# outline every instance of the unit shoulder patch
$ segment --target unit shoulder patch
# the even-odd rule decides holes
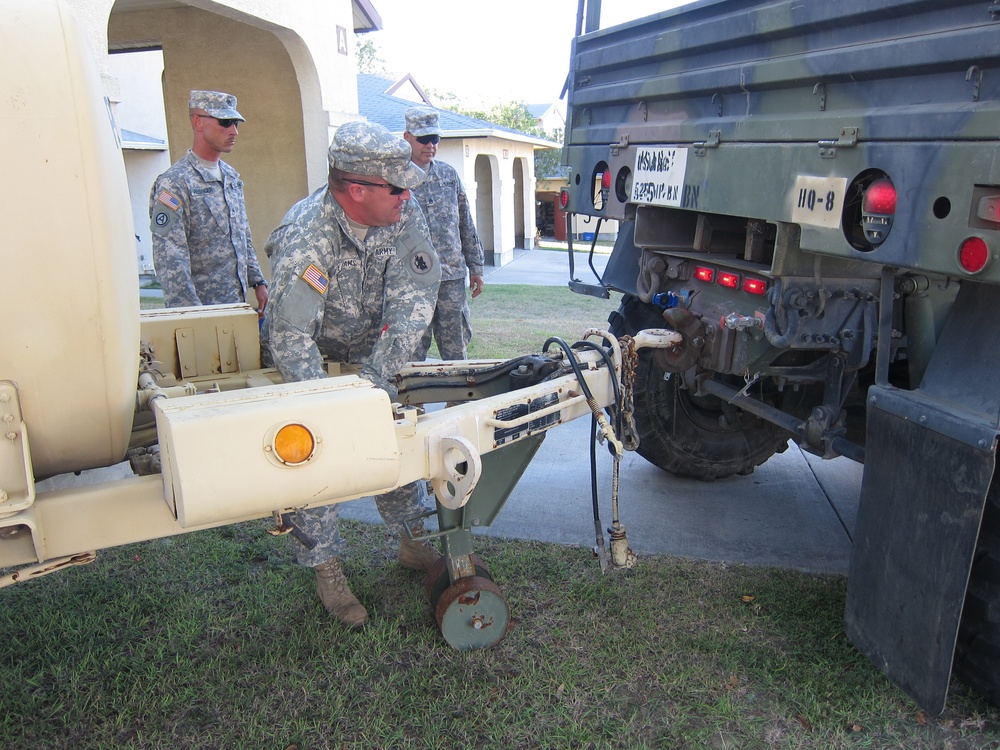
[[[172,227],[178,220],[179,216],[178,212],[182,205],[182,201],[172,193],[164,189],[158,193],[152,208],[150,218],[150,230],[154,235],[163,236],[168,234]]]
[[[419,250],[412,253],[409,257],[409,263],[412,273],[421,276],[426,274],[432,271],[434,267],[434,260],[430,252]]]
[[[418,288],[423,288],[438,284],[441,277],[441,269],[439,259],[428,238],[421,232],[412,227],[400,233],[396,240],[396,251],[397,257],[406,270],[408,275]]]

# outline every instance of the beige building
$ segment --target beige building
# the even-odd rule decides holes
[[[325,179],[327,143],[334,128],[357,115],[354,32],[378,28],[381,22],[369,0],[316,0],[282,3],[252,0],[66,0],[84,23],[114,112],[120,123],[145,106],[134,99],[126,102],[110,55],[143,50],[160,50],[163,66],[159,90],[145,93],[149,101],[162,104],[164,133],[137,133],[164,142],[168,149],[157,158],[155,148],[135,149],[136,141],[124,138],[140,258],[148,253],[148,220],[144,211],[154,171],[180,157],[192,142],[186,103],[190,89],[220,89],[238,96],[240,112],[248,119],[235,151],[226,159],[240,172],[246,184],[247,207],[258,248],[289,207]]]
[[[288,3],[269,0],[65,0],[82,21],[104,82],[112,113],[120,127],[132,199],[139,273],[148,272],[151,260],[147,207],[149,190],[155,177],[187,150],[192,138],[187,109],[188,92],[193,89],[221,90],[237,95],[240,111],[246,118],[235,151],[226,158],[242,175],[251,227],[258,250],[291,205],[326,182],[326,152],[333,132],[340,124],[359,117],[355,34],[380,29],[381,20],[372,0],[297,0]],[[441,156],[450,162],[471,159],[460,172],[476,208],[479,230],[498,265],[510,258],[514,247],[527,245],[534,236],[534,178],[530,156],[535,144],[520,143],[516,149],[498,143],[481,159],[465,144],[456,155]],[[260,263],[268,274],[266,257]]]
[[[514,259],[514,248],[532,249],[534,245],[536,218],[534,155],[536,149],[560,148],[558,143],[446,110],[439,110],[442,135],[436,158],[454,167],[465,187],[488,265],[502,266]],[[434,105],[410,74],[396,80],[370,75],[360,75],[358,80],[360,113],[367,119],[401,135],[405,128],[405,111],[416,103]]]

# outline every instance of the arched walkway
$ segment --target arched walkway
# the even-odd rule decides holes
[[[500,186],[495,155],[480,154],[476,157],[475,164],[476,196],[476,225],[484,250],[486,265],[495,265],[496,250],[501,247],[500,224],[494,219],[499,213]]]
[[[515,158],[513,166],[513,188],[514,244],[516,248],[525,248],[526,230],[525,225],[526,203],[525,187],[527,180],[525,159],[521,158]]]

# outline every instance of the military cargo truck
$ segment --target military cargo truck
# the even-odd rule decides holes
[[[808,452],[865,463],[849,578],[845,628],[853,642],[926,709],[942,710],[952,670],[1000,704],[1000,492],[994,479],[1000,394],[1000,6],[983,0],[931,3],[915,0],[704,0],[601,31],[599,0],[581,9],[568,77],[569,105],[563,162],[570,167],[569,186],[559,198],[567,212],[622,222],[607,269],[597,281],[571,267],[571,288],[584,294],[623,293],[609,326],[618,335],[666,325],[682,336],[682,345],[640,355],[634,391],[640,454],[668,472],[711,481],[749,472],[793,441]]]

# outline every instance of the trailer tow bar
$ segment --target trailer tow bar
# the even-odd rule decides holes
[[[616,569],[631,568],[637,561],[628,544],[625,526],[619,520],[619,472],[624,450],[635,447],[634,427],[629,419],[637,350],[643,347],[668,348],[682,342],[681,334],[667,329],[646,330],[620,341],[609,332],[591,328],[585,335],[603,338],[602,344],[584,339],[571,346],[558,337],[546,340],[542,353],[553,343],[563,350],[577,383],[565,390],[562,401],[549,394],[525,396],[526,401],[503,413],[495,412],[481,421],[485,427],[506,432],[524,430],[520,437],[502,450],[479,455],[471,442],[462,441],[461,459],[444,463],[448,481],[431,481],[437,505],[438,532],[424,533],[422,540],[440,539],[443,555],[426,574],[425,590],[441,634],[454,649],[467,650],[492,647],[504,638],[512,620],[509,607],[486,564],[472,552],[472,526],[488,525],[501,508],[518,477],[530,461],[548,428],[561,422],[562,413],[585,402],[593,418],[592,469],[596,478],[595,442],[608,441],[613,458],[612,497],[612,524],[607,530],[610,536],[610,566]],[[575,349],[594,349],[609,371],[613,392],[614,420],[610,420],[589,386],[582,368],[599,369],[592,353],[588,363],[579,360]],[[473,404],[459,404],[440,412],[442,418],[451,411],[457,421],[473,411]],[[496,478],[507,470],[517,472],[508,486]],[[599,544],[603,541],[597,509],[595,480],[595,523]],[[440,442],[455,449],[459,440],[443,436]],[[494,479],[483,484],[476,481],[485,471]],[[606,553],[602,560],[602,573],[608,568],[609,562]]]

